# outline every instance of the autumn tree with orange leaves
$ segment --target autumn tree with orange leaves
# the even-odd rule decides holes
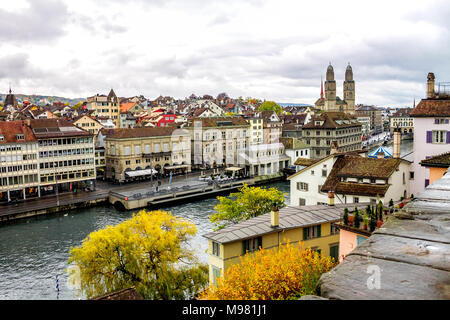
[[[288,244],[283,246],[278,250],[274,249],[268,250],[261,249],[253,254],[247,254],[241,258],[241,263],[233,265],[228,269],[223,276],[217,279],[217,286],[211,285],[200,294],[199,298],[203,300],[275,300],[296,299],[304,295],[315,295],[317,282],[322,274],[331,270],[335,265],[333,258],[323,256],[309,248],[305,250],[293,245]]]

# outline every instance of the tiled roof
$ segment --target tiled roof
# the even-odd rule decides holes
[[[243,117],[239,116],[236,116],[232,117],[215,117],[199,118],[195,118],[192,120],[191,127],[195,121],[201,121],[202,123],[202,127],[210,127],[231,126],[246,126],[250,125],[248,123]]]
[[[315,159],[301,158],[302,157],[298,158],[294,164],[294,165],[301,166],[306,166],[306,167],[310,166],[315,163],[321,160],[319,159]]]
[[[450,165],[450,152],[449,152],[435,156],[429,158],[421,161],[420,164],[423,166],[431,167],[435,167],[448,168]]]
[[[136,103],[134,102],[126,102],[128,103],[124,103],[120,105],[120,111],[121,113],[125,113],[129,111],[132,107],[136,105]]]
[[[102,131],[102,134],[106,134],[108,139],[121,139],[138,138],[158,136],[171,136],[178,127],[167,126],[169,127],[151,127],[129,128],[115,129]]]
[[[294,228],[305,227],[330,222],[335,222],[341,220],[344,208],[348,205],[344,204],[340,204],[333,206],[322,205],[308,206],[290,206],[280,209],[279,214],[279,228],[271,228],[271,213],[261,215],[212,233],[205,234],[204,237],[218,243],[228,243],[258,237],[263,235],[290,229]],[[365,208],[367,204],[355,204],[359,208]]]
[[[87,136],[92,136],[94,135],[76,126],[72,123],[70,121],[57,119],[31,119],[30,122],[30,126],[33,131],[36,138],[41,139],[57,137],[64,137]]]
[[[376,184],[345,182],[338,182],[335,187],[333,191],[339,194],[357,195],[366,196],[373,196],[371,197],[380,196],[384,196],[390,186],[387,184]],[[322,192],[326,192],[324,188],[322,188]]]
[[[404,160],[395,158],[387,159],[379,159],[369,158],[357,156],[347,156],[339,160],[345,162],[344,166],[339,171],[337,175],[341,177],[347,177],[370,178],[378,178],[385,179],[389,178],[398,166]]]
[[[416,117],[450,117],[450,99],[422,99],[418,105],[414,109],[410,114],[411,116]]]
[[[398,110],[391,116],[394,117],[409,117],[411,112],[414,109],[410,108],[403,108]]]
[[[36,141],[37,140],[32,131],[30,127],[23,121],[0,121],[0,136],[4,136],[3,141],[0,141],[0,144],[11,143]],[[24,140],[17,140],[17,134],[24,134]]]
[[[342,112],[323,112],[323,113],[313,117],[310,122],[302,127],[304,129],[334,129],[343,128],[356,127],[361,126],[361,123],[357,122],[355,117]],[[323,121],[323,125],[316,125],[315,122],[318,121]],[[346,119],[350,123],[346,123],[342,122],[340,125],[337,121],[345,121]]]

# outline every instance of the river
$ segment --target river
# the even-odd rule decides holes
[[[0,226],[0,300],[52,300],[59,299],[63,300],[84,299],[84,296],[77,296],[77,292],[68,283],[68,277],[65,271],[68,267],[69,250],[71,246],[79,246],[89,233],[103,228],[109,225],[115,225],[131,217],[135,211],[127,212],[119,212],[111,206],[106,207],[96,207],[49,217],[27,219],[10,224]],[[189,243],[195,248],[201,261],[207,262],[208,257],[206,253],[208,242],[202,235],[213,231],[213,225],[209,220],[209,215],[214,212],[214,206],[219,202],[215,197],[185,204],[162,208],[161,210],[171,211],[174,215],[192,220],[198,228],[197,234]],[[275,187],[284,192],[288,193],[286,203],[289,204],[289,182],[279,182],[263,186],[266,188]],[[58,274],[59,293],[56,289],[56,278]]]

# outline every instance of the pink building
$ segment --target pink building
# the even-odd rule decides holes
[[[430,172],[429,168],[421,166],[420,162],[430,157],[450,151],[450,86],[447,90],[444,84],[438,84],[438,91],[435,91],[434,74],[429,72],[427,86],[427,99],[423,99],[414,109],[411,113],[411,117],[414,117],[414,161],[411,165],[411,193],[417,195],[423,191],[430,182]]]

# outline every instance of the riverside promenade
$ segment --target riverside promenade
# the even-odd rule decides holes
[[[167,178],[151,181],[141,181],[119,185],[103,181],[97,181],[96,186],[96,190],[88,192],[80,191],[75,194],[71,192],[31,199],[23,200],[13,203],[0,205],[0,224],[26,218],[63,213],[69,211],[102,205],[103,207],[115,203],[111,201],[112,195],[118,195],[124,203],[123,209],[135,209],[149,207],[156,207],[160,205],[165,205],[178,202],[189,202],[200,198],[211,197],[224,193],[230,192],[242,186],[244,182],[250,185],[255,185],[262,184],[282,179],[282,176],[270,177],[258,177],[251,179],[239,180],[228,186],[224,184],[218,188],[211,186],[206,183],[208,190],[205,192],[196,192],[194,186],[202,184],[199,180],[200,172],[195,172],[190,174],[174,176],[171,181]],[[145,194],[151,192],[155,198],[141,203],[144,205],[137,205],[131,208],[124,201],[127,196],[132,197],[137,194]],[[171,195],[175,195],[167,198],[168,193],[167,190],[172,190]],[[159,191],[155,192],[158,181],[160,182]],[[202,172],[205,174],[211,174],[212,172]],[[189,187],[193,192],[188,192]]]

